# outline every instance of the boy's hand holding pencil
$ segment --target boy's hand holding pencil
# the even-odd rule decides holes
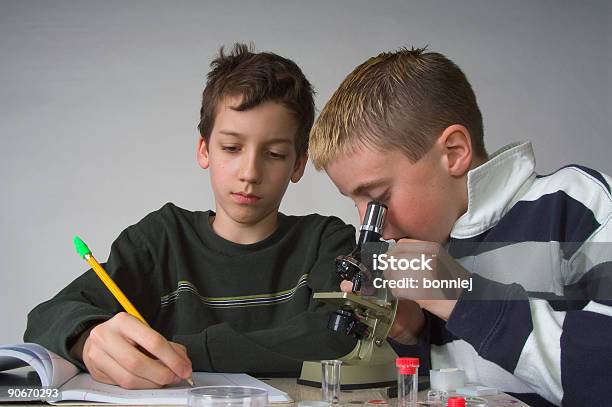
[[[94,379],[104,383],[118,385],[127,389],[156,388],[186,380],[192,385],[192,366],[184,346],[167,340],[160,334],[153,330],[93,256],[90,250],[80,238],[75,237],[74,241],[77,252],[87,261],[98,276],[127,312],[123,312],[83,333],[72,350],[73,354],[82,360]]]
[[[178,383],[183,380],[190,378],[192,373],[191,364],[183,345],[168,341],[156,331],[144,325],[136,318],[122,311],[109,320],[94,327],[85,340],[82,352],[82,359],[88,370],[94,379],[104,383],[118,385],[127,389],[159,388],[166,385]]]

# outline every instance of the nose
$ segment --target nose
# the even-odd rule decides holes
[[[249,154],[245,154],[241,162],[241,166],[239,174],[239,179],[245,182],[255,184],[260,184],[262,175],[261,162],[256,152],[254,151]]]
[[[401,227],[400,227],[391,219],[387,216],[384,224],[383,233],[383,239],[387,240],[392,239],[396,240],[408,237]]]
[[[388,240],[396,237],[395,236],[394,232],[386,220],[383,230],[383,234],[382,235],[383,239]]]

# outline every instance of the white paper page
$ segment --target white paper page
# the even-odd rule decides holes
[[[44,367],[44,369],[48,378],[51,379],[52,377],[53,366],[49,352],[42,346],[31,343],[22,343],[24,344],[9,345],[12,349],[33,355],[37,360],[40,360]],[[52,379],[48,381],[52,384]]]
[[[18,347],[30,350],[37,355],[38,358],[42,361],[45,366],[45,370],[48,372],[50,379],[50,386],[55,387],[60,387],[70,379],[80,372],[79,370],[75,365],[56,354],[37,344],[31,343],[25,343]]]
[[[170,386],[162,389],[148,390],[127,390],[120,387],[101,383],[94,381],[89,374],[81,373],[66,383],[61,389],[61,401],[77,401],[102,402],[120,404],[145,404],[149,405],[162,404],[186,404],[189,385],[182,385]],[[206,372],[193,372],[193,378],[196,386],[206,386],[229,385],[258,387],[267,390],[270,403],[289,403],[293,400],[285,393],[265,383],[245,374],[212,373]]]

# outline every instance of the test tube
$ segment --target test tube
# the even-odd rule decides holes
[[[322,400],[330,404],[335,404],[339,403],[340,389],[341,381],[340,374],[342,361],[338,360],[321,360],[322,372]]]
[[[398,357],[396,360],[398,382],[397,405],[399,407],[417,407],[418,393],[418,368],[420,364],[418,358]]]

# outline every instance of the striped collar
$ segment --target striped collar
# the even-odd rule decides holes
[[[473,237],[495,226],[516,201],[519,192],[528,181],[532,181],[535,176],[535,159],[531,142],[509,144],[502,148],[489,157],[488,161],[468,172],[467,186],[468,196],[468,209],[456,222],[451,232],[451,238],[464,239]]]

